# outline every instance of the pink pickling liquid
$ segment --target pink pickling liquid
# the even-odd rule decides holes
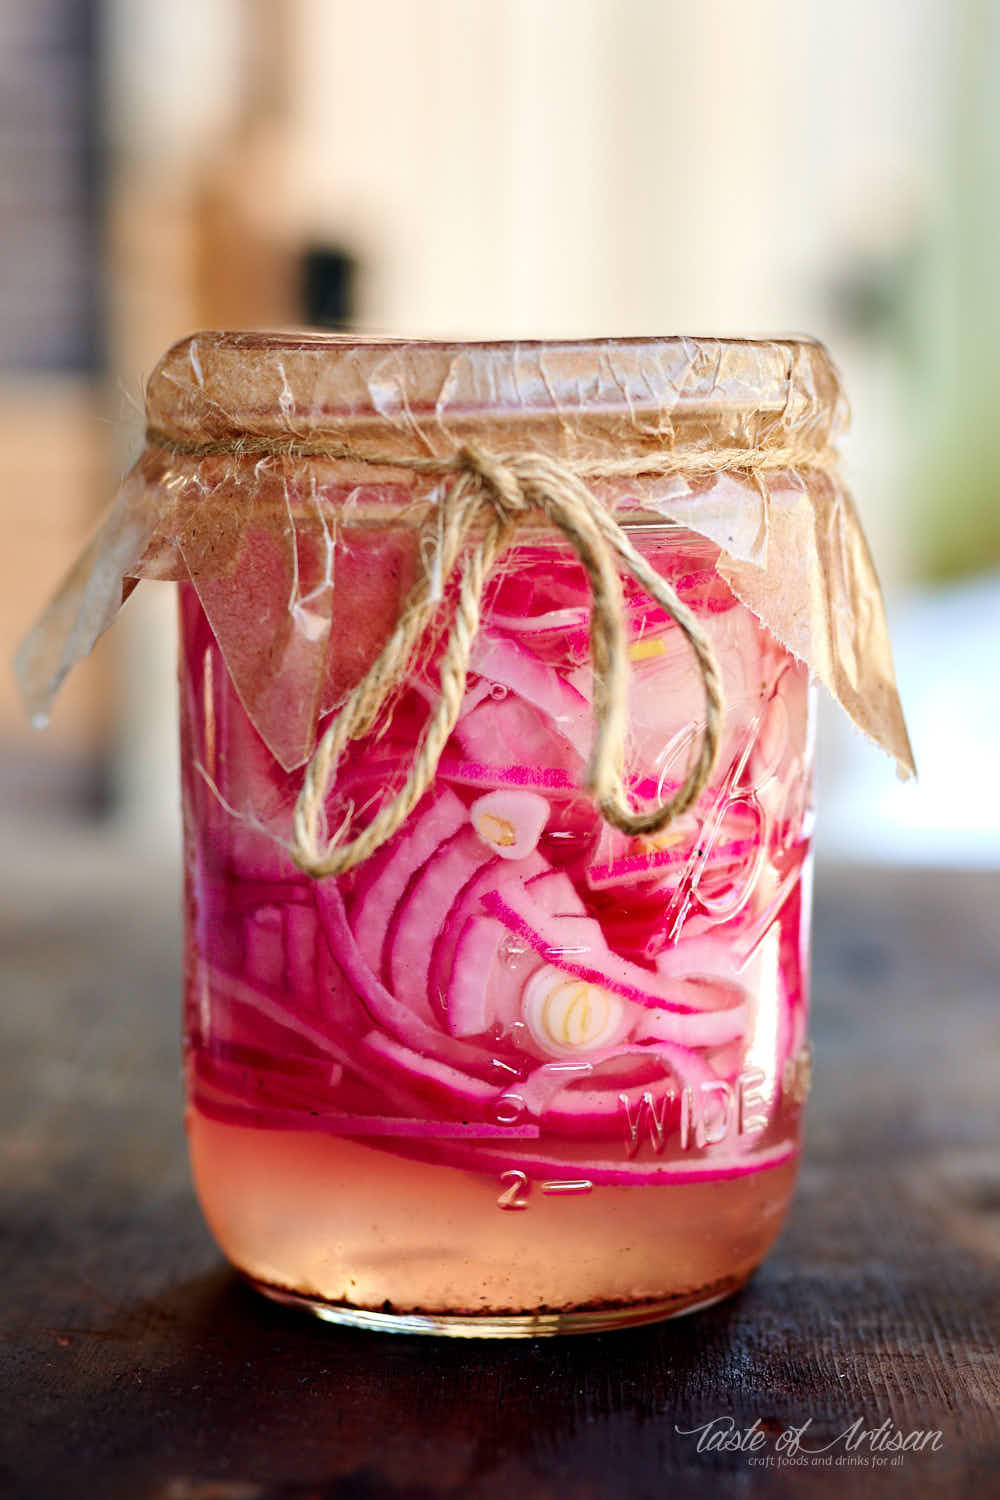
[[[194,1110],[190,1127],[194,1172],[211,1230],[229,1257],[261,1283],[293,1288],[312,1297],[368,1308],[478,1314],[633,1305],[675,1299],[677,1307],[708,1300],[741,1284],[768,1252],[781,1226],[795,1176],[794,1162],[721,1185],[682,1185],[666,1189],[603,1187],[554,1195],[532,1182],[516,1196],[526,1207],[499,1210],[496,1176],[415,1162],[346,1139],[257,1130],[219,1123]],[[586,1160],[580,1162],[579,1178],[585,1180]]]
[[[181,701],[188,906],[186,1033],[190,1142],[196,1186],[210,1227],[231,1261],[265,1289],[328,1306],[333,1315],[421,1316],[454,1333],[493,1317],[515,1331],[537,1331],[551,1314],[561,1326],[606,1326],[699,1305],[739,1286],[774,1243],[793,1188],[808,1067],[806,1012],[812,703],[807,674],[736,600],[713,568],[715,548],[690,537],[654,533],[641,547],[710,631],[723,672],[728,710],[720,760],[697,806],[661,838],[644,845],[606,827],[581,789],[591,727],[586,594],[581,567],[556,545],[523,546],[490,588],[462,713],[443,756],[437,784],[386,847],[349,875],[313,883],[293,866],[286,849],[302,771],[282,772],[247,719],[193,588],[181,586]],[[636,587],[625,587],[633,682],[629,781],[639,806],[679,784],[703,713],[700,679],[678,631]],[[435,692],[433,662],[417,666],[388,723],[350,749],[328,801],[332,830],[350,807],[362,823],[402,781]],[[377,571],[367,571],[351,647],[364,657],[366,621],[386,614]]]

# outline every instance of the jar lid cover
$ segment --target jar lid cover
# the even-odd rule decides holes
[[[445,454],[464,438],[499,429],[507,448],[538,447],[571,461],[642,447],[727,445],[756,448],[793,442],[804,451],[823,452],[846,428],[847,408],[838,374],[822,344],[810,339],[637,338],[582,341],[419,342],[329,334],[199,332],[179,342],[166,353],[149,380],[146,396],[148,426],[175,442],[206,443],[240,437],[283,438],[314,444],[329,436],[378,442],[380,449]]]
[[[328,670],[329,641],[339,606],[329,541],[339,528],[376,528],[414,557],[433,558],[440,488],[471,462],[485,488],[483,463],[513,471],[534,457],[588,490],[623,526],[643,521],[686,528],[718,545],[718,571],[773,635],[811,669],[860,728],[894,757],[903,776],[915,769],[897,691],[879,581],[850,495],[840,476],[835,446],[848,412],[838,376],[823,346],[809,339],[610,339],[587,342],[418,343],[308,334],[198,333],[175,345],[157,366],[147,389],[147,444],[91,542],[18,653],[15,670],[33,717],[44,718],[62,677],[93,646],[139,578],[189,580],[195,585],[247,712],[277,760],[288,770],[305,763],[315,746],[318,721],[335,706]],[[523,524],[543,525],[538,509]]]

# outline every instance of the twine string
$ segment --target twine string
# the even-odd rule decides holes
[[[572,471],[538,452],[502,457],[469,443],[455,454],[454,478],[440,493],[436,553],[411,590],[394,631],[321,738],[308,765],[293,816],[293,859],[313,879],[344,873],[367,859],[396,832],[434,782],[437,763],[460,713],[487,578],[527,515],[539,514],[568,539],[586,570],[592,594],[590,633],[596,732],[585,783],[605,819],[624,832],[639,835],[658,833],[697,799],[707,782],[718,754],[723,713],[722,679],[710,642],[693,614],[681,602],[669,584],[644,562],[612,515]],[[706,713],[700,753],[676,794],[653,810],[635,812],[624,784],[629,672],[622,591],[616,558],[679,626],[695,652],[705,691]],[[460,581],[439,669],[439,699],[417,743],[405,784],[361,832],[347,839],[352,809],[331,836],[323,827],[327,793],[347,743],[370,732],[429,629],[456,570]]]
[[[243,459],[327,460],[437,477],[442,483],[421,535],[422,570],[410,591],[391,636],[323,734],[307,767],[294,811],[292,855],[298,867],[315,879],[345,873],[369,857],[396,832],[434,781],[438,761],[460,713],[487,578],[520,529],[541,520],[564,534],[586,570],[592,595],[590,638],[596,731],[585,782],[604,819],[629,836],[652,836],[695,803],[712,774],[721,743],[724,697],[720,668],[708,637],[696,616],[636,549],[606,503],[584,481],[684,476],[699,480],[723,472],[743,474],[767,498],[767,472],[808,469],[835,473],[837,453],[807,444],[657,450],[625,457],[565,464],[537,451],[501,455],[469,441],[448,456],[408,456],[348,445],[332,435],[310,441],[246,433],[204,441],[180,438],[150,427],[146,441],[171,454],[198,459],[227,454]],[[698,753],[675,795],[646,812],[633,809],[624,781],[628,712],[629,668],[619,567],[624,568],[680,629],[693,652],[704,688],[705,717]],[[347,743],[370,732],[450,598],[454,598],[439,667],[440,696],[418,740],[405,784],[361,832],[349,839],[353,806],[332,835],[326,830],[326,797]]]
[[[682,476],[703,479],[722,472],[742,473],[754,480],[762,473],[789,470],[836,471],[839,457],[834,449],[804,441],[788,444],[728,445],[700,448],[660,447],[618,459],[574,460],[571,472],[583,480],[604,480]],[[417,474],[444,475],[464,469],[468,445],[449,456],[415,457],[343,442],[332,434],[308,439],[244,432],[214,439],[184,438],[151,425],[146,430],[146,442],[171,454],[199,459],[229,455],[246,459],[263,458],[312,459],[347,462]]]
[[[400,620],[367,673],[354,688],[320,740],[307,768],[293,814],[292,856],[297,866],[315,879],[342,873],[363,862],[393,835],[433,783],[439,758],[458,718],[465,691],[470,652],[479,626],[482,596],[488,573],[508,542],[513,529],[504,517],[494,512],[478,545],[470,550],[463,567],[449,634],[439,667],[440,697],[418,740],[407,781],[394,798],[382,806],[370,824],[348,843],[342,841],[352,811],[332,837],[324,838],[323,823],[327,791],[347,742],[369,733],[387,699],[401,681],[437,608],[429,572],[418,580],[407,599]],[[472,486],[471,477],[456,483],[447,511],[440,541],[440,577],[447,588],[467,527],[465,516]]]

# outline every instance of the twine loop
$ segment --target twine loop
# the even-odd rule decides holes
[[[434,539],[393,631],[364,677],[357,683],[322,736],[307,767],[293,815],[292,857],[299,869],[316,879],[341,874],[361,863],[392,837],[433,783],[441,753],[457,722],[466,688],[472,646],[479,627],[483,593],[491,569],[527,522],[546,522],[565,536],[588,574],[592,597],[590,636],[596,731],[585,783],[606,822],[634,837],[659,833],[697,800],[709,779],[719,752],[724,708],[722,677],[711,644],[696,616],[637,551],[604,502],[597,498],[571,468],[539,452],[502,455],[468,442],[448,460],[395,460],[398,466],[443,476],[429,533]],[[680,628],[694,653],[705,693],[705,721],[698,754],[676,794],[648,812],[634,810],[624,780],[628,717],[629,664],[619,568],[624,568]],[[360,833],[348,838],[354,807],[330,836],[326,831],[325,798],[347,743],[370,733],[443,606],[452,610],[439,667],[440,696],[418,740],[405,784]]]

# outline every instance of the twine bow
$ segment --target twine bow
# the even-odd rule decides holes
[[[407,597],[396,627],[365,676],[359,681],[321,738],[308,765],[294,811],[292,853],[296,866],[315,879],[340,874],[360,864],[391,838],[433,783],[441,753],[456,724],[465,692],[471,650],[480,622],[483,590],[491,569],[529,517],[543,519],[567,538],[588,574],[592,595],[590,634],[596,732],[585,783],[605,820],[630,836],[657,834],[695,802],[708,781],[718,755],[724,709],[721,673],[706,632],[667,582],[642,558],[612,514],[572,470],[538,452],[500,456],[468,442],[449,460],[414,460],[409,467],[446,476],[438,499],[436,546]],[[705,692],[705,724],[697,757],[677,793],[652,810],[635,812],[624,783],[629,667],[619,566],[623,567],[680,628],[694,652]],[[421,734],[405,784],[358,835],[345,839],[353,810],[330,838],[325,837],[325,800],[346,744],[370,732],[425,636],[457,571],[459,579],[448,635],[440,661],[440,697]]]

